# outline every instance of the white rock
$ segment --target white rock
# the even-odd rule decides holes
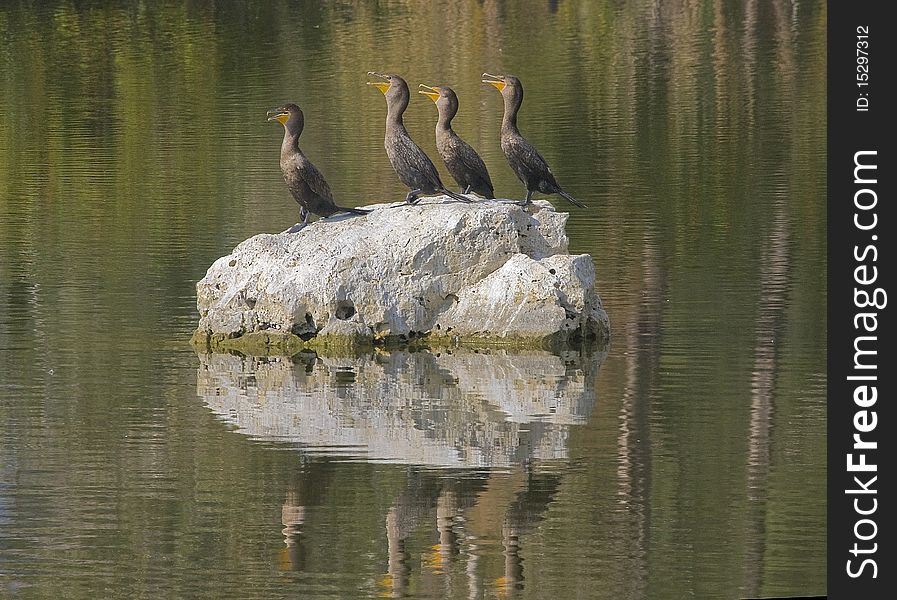
[[[507,202],[488,201],[466,204],[438,197],[425,199],[417,205],[387,204],[368,206],[373,212],[364,216],[339,215],[313,223],[298,233],[260,234],[240,243],[230,255],[217,259],[197,286],[197,304],[201,316],[197,334],[233,338],[255,332],[294,334],[304,338],[327,335],[374,339],[432,334],[491,340],[562,340],[580,336],[607,339],[608,321],[595,287],[595,276],[591,256],[567,254],[568,241],[564,228],[568,214],[556,212],[546,200],[524,209]]]

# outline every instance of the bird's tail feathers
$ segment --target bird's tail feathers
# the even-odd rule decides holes
[[[460,194],[456,193],[444,188],[440,189],[440,193],[444,194],[456,200],[467,203],[473,202],[470,198]]]
[[[369,214],[372,210],[361,209],[355,208],[339,207],[341,211],[353,214],[360,215]]]
[[[587,208],[587,205],[579,201],[565,191],[559,190],[558,193],[571,203],[581,208]]]

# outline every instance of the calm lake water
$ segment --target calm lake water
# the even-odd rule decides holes
[[[534,598],[681,599],[824,593],[826,555],[825,2],[800,0],[621,2],[310,2],[13,2],[0,5],[0,598]],[[524,192],[500,154],[500,95],[480,82],[482,71],[516,73],[527,88],[520,128],[543,152],[563,186],[590,207],[570,209],[570,251],[591,253],[613,332],[609,348],[590,352],[377,352],[364,356],[249,357],[196,354],[187,342],[197,320],[194,285],[213,261],[252,234],[285,230],[298,214],[278,171],[281,126],[265,122],[265,109],[293,100],[306,111],[304,148],[328,179],[339,202],[351,205],[397,200],[405,195],[381,148],[386,103],[365,83],[367,70],[403,72],[412,85],[451,83],[461,99],[455,129],[482,152],[500,196],[521,197]],[[405,123],[434,158],[434,105],[421,95],[412,99]]]

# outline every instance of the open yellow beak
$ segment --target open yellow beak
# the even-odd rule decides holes
[[[275,113],[269,112],[268,115],[267,121],[272,121],[276,120],[282,124],[285,124],[289,119],[289,113],[281,112]]]
[[[385,95],[391,84],[387,81],[385,82],[367,82],[367,85],[373,86],[378,89]],[[370,71],[366,74],[373,76],[379,77],[384,79],[388,78],[384,75],[376,72]]]
[[[428,96],[435,104],[440,96],[440,91],[438,87],[434,87],[428,86],[424,84],[420,84],[420,88],[426,88],[418,90],[418,93]]]
[[[494,86],[501,92],[506,86],[506,84],[500,76],[483,73],[483,77],[482,82],[487,83]]]

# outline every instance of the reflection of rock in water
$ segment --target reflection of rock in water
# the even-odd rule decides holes
[[[210,408],[247,435],[257,439],[298,443],[313,451],[382,460],[437,466],[509,466],[530,459],[564,458],[569,425],[585,422],[594,401],[593,381],[603,354],[561,356],[537,351],[514,353],[496,351],[487,353],[459,350],[450,353],[408,352],[377,353],[373,357],[323,358],[304,354],[299,360],[276,357],[245,357],[223,354],[199,354],[198,393]]]

